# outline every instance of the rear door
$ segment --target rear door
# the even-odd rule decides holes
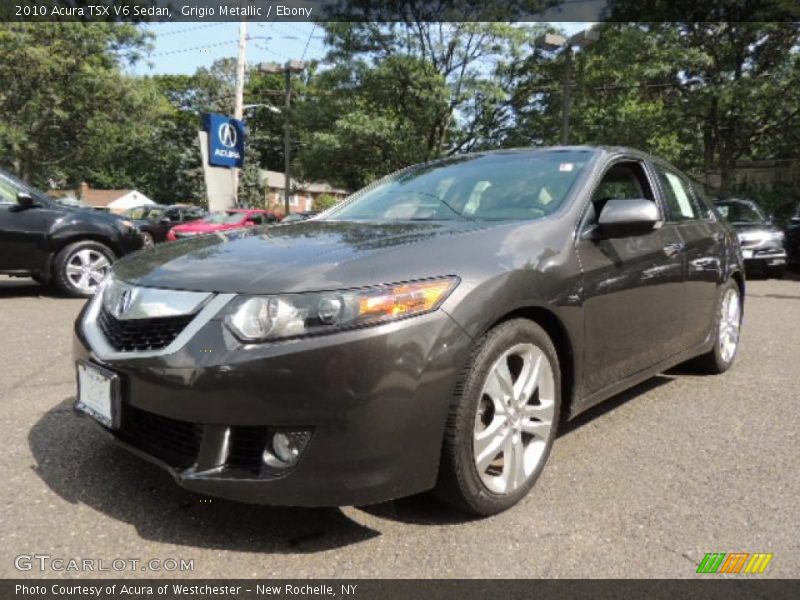
[[[714,214],[703,202],[689,180],[682,173],[658,162],[654,168],[660,191],[663,197],[668,222],[674,225],[681,239],[681,256],[684,264],[687,310],[680,342],[680,350],[693,348],[703,343],[709,334],[714,321],[718,289],[722,277],[723,267],[722,261],[724,237],[723,230],[718,225]]]
[[[599,239],[585,234],[593,227],[606,201],[610,199],[647,199],[659,204],[651,174],[641,160],[623,159],[612,164],[595,187],[585,214],[577,250],[583,272],[583,299],[585,326],[584,360],[586,365],[584,383],[586,393],[597,392],[657,363],[676,350],[683,324],[685,304],[682,264],[680,254],[681,240],[673,224],[663,223],[648,234],[615,239]]]

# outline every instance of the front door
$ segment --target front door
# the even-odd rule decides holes
[[[663,223],[648,234],[615,239],[594,239],[582,235],[577,248],[583,273],[584,343],[585,376],[583,384],[586,395],[597,392],[659,362],[675,351],[678,346],[683,326],[685,303],[681,249],[682,241],[674,223]],[[657,203],[651,179],[640,161],[628,160],[617,162],[610,167],[594,190],[583,226],[584,231],[592,227],[606,200],[613,199],[648,199]]]

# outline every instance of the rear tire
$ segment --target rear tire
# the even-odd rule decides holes
[[[95,241],[84,240],[70,244],[61,250],[56,256],[53,267],[53,281],[58,289],[65,295],[73,297],[90,297],[103,278],[107,275],[115,258],[113,251],[103,244]]]
[[[741,291],[736,281],[730,279],[723,289],[717,309],[714,330],[714,346],[708,353],[697,358],[692,363],[699,371],[710,374],[722,374],[732,366],[738,351],[742,314],[742,302]]]
[[[141,235],[143,242],[143,248],[150,248],[154,247],[155,243],[153,236],[148,232],[142,231]]]
[[[439,477],[435,493],[445,501],[468,513],[485,516],[502,512],[519,502],[533,486],[544,468],[556,435],[561,403],[560,372],[556,350],[546,332],[538,325],[527,319],[514,319],[501,324],[490,331],[476,345],[455,389],[446,426]]]

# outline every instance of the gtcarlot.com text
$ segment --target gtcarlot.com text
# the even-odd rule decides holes
[[[20,554],[15,557],[14,566],[19,571],[58,572],[73,572],[77,573],[92,572],[194,572],[194,559],[174,558],[152,558],[146,559],[130,557],[99,558],[95,557],[60,557],[47,554]]]

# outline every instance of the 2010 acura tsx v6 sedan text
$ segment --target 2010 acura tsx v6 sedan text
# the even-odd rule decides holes
[[[77,319],[74,342],[78,384],[77,410],[90,415],[127,448],[171,471],[179,484],[205,494],[258,503],[310,506],[368,504],[432,489],[460,509],[487,516],[517,503],[541,476],[560,421],[689,358],[713,374],[728,370],[737,352],[744,294],[743,264],[736,236],[683,174],[659,159],[625,148],[562,147],[477,153],[411,167],[376,182],[319,217],[293,224],[201,236],[139,253],[119,261]]]

